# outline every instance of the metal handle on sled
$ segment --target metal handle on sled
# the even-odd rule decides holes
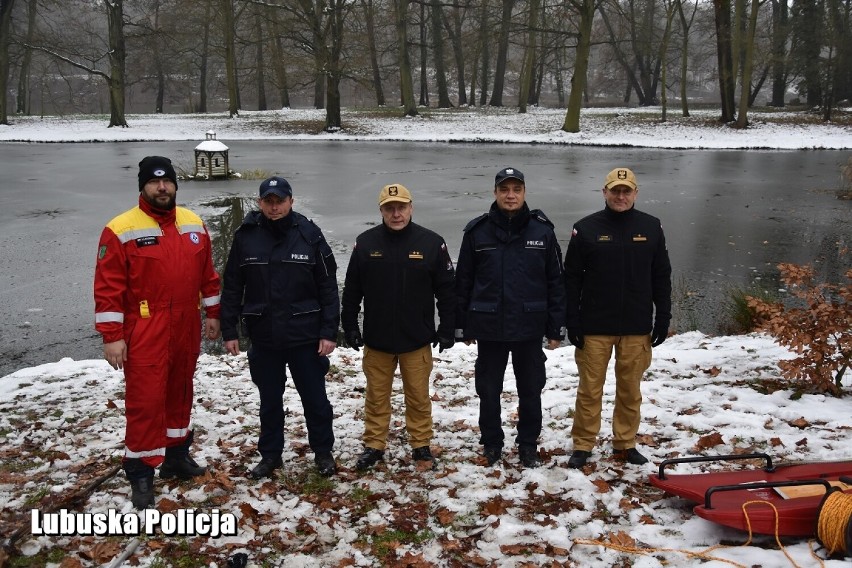
[[[659,469],[658,478],[662,480],[666,479],[664,469],[668,466],[683,463],[710,462],[713,461],[729,461],[751,459],[765,459],[766,465],[763,469],[768,472],[773,471],[772,459],[768,454],[762,453],[751,453],[749,454],[709,456],[703,456],[679,458],[668,459],[661,462]]]
[[[785,487],[809,485],[823,485],[828,493],[832,488],[831,484],[825,479],[811,479],[809,480],[792,480],[769,482],[757,482],[732,485],[718,486],[714,486],[707,489],[705,493],[705,509],[712,509],[711,502],[711,497],[715,492],[719,492],[739,490],[745,490],[780,487]]]

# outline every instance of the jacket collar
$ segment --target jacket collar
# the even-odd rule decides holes
[[[144,199],[141,194],[139,197],[139,208],[145,213],[157,221],[161,225],[169,222],[174,223],[176,219],[176,207],[169,210],[163,210],[154,207]]]
[[[521,209],[513,218],[508,216],[500,210],[495,201],[491,206],[489,213],[489,220],[494,224],[508,236],[519,232],[528,224],[530,217],[530,209],[525,201]]]

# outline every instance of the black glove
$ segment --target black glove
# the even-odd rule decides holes
[[[455,339],[452,337],[447,337],[439,336],[433,341],[432,346],[435,347],[439,347],[439,354],[445,350],[453,347],[455,343]]]
[[[344,338],[348,346],[356,351],[360,351],[358,349],[364,345],[360,331],[356,330],[349,331],[344,334]]]
[[[584,337],[580,329],[567,328],[566,333],[566,337],[570,343],[579,349],[583,349],[584,345]]]
[[[669,328],[668,323],[662,323],[658,322],[654,325],[651,337],[651,343],[653,347],[657,347],[665,341],[668,335]]]

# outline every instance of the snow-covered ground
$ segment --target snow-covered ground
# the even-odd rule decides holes
[[[778,461],[852,459],[850,401],[815,395],[795,397],[792,386],[781,390],[752,388],[757,384],[774,385],[779,377],[777,361],[792,355],[764,335],[711,337],[695,332],[673,336],[657,349],[644,386],[643,420],[637,443],[653,462],[639,468],[609,458],[614,384],[607,383],[601,443],[583,471],[567,469],[577,373],[572,346],[547,352],[548,381],[543,399],[545,418],[540,445],[543,468],[522,470],[510,445],[501,464],[489,469],[478,455],[478,401],[473,386],[475,348],[461,345],[437,355],[432,385],[437,470],[421,471],[412,464],[405,434],[402,394],[397,382],[390,439],[385,464],[364,475],[353,470],[361,446],[364,383],[359,352],[339,347],[331,356],[333,367],[326,383],[335,412],[336,455],[342,471],[329,482],[315,475],[296,390],[289,384],[284,403],[289,410],[284,470],[273,480],[253,481],[244,475],[257,459],[258,401],[244,357],[202,355],[198,367],[194,413],[197,458],[211,467],[210,475],[187,483],[156,482],[160,510],[216,508],[239,517],[238,535],[213,539],[194,537],[146,538],[134,555],[142,565],[224,566],[235,553],[247,553],[249,565],[264,566],[648,566],[848,566],[848,560],[823,560],[824,550],[806,539],[784,539],[782,551],[771,536],[760,536],[744,547],[748,534],[699,519],[685,501],[668,496],[647,483],[661,460],[674,457],[764,451]],[[666,124],[626,118],[649,110],[613,109],[584,111],[581,134],[561,133],[563,110],[535,109],[521,116],[511,109],[442,112],[419,118],[344,118],[345,130],[332,134],[304,134],[294,125],[324,119],[323,110],[244,112],[234,120],[222,115],[129,115],[130,128],[106,128],[106,118],[12,117],[12,126],[0,126],[0,141],[52,142],[196,139],[198,131],[215,130],[220,140],[278,138],[296,139],[454,141],[620,145],[678,148],[852,148],[852,129],[836,125],[779,126],[753,114],[751,128],[741,131],[713,124],[714,112],[695,112],[690,120],[672,116]],[[63,567],[104,565],[120,554],[131,539],[112,537],[36,536],[30,534],[30,510],[48,507],[118,463],[123,450],[123,377],[101,360],[74,360],[71,352],[65,360],[17,371],[0,379],[0,532],[5,538],[22,525],[19,549],[56,566],[67,552]],[[74,509],[88,512],[129,511],[127,482],[119,472]],[[505,382],[504,417],[508,443],[513,439],[517,398],[510,369]],[[679,473],[697,472],[709,466],[684,464],[673,469]]]
[[[489,469],[478,455],[478,403],[472,381],[476,348],[461,345],[437,355],[432,384],[435,436],[432,447],[440,462],[436,471],[419,471],[412,463],[405,430],[402,390],[397,387],[393,401],[394,414],[385,464],[366,474],[357,473],[353,464],[362,447],[364,378],[360,368],[360,352],[340,347],[330,356],[333,366],[327,382],[335,413],[335,453],[342,471],[327,484],[315,474],[296,390],[288,383],[284,404],[289,410],[283,471],[272,481],[253,481],[244,476],[256,459],[258,400],[244,357],[202,355],[197,373],[194,418],[197,458],[211,467],[212,474],[189,483],[156,482],[160,509],[217,509],[239,517],[238,535],[218,538],[152,539],[136,551],[145,566],[159,555],[174,560],[187,550],[210,565],[222,566],[228,557],[243,551],[255,565],[289,566],[541,566],[554,562],[569,566],[792,566],[771,537],[763,536],[742,548],[748,534],[698,518],[685,501],[668,496],[648,484],[647,478],[664,458],[763,451],[779,461],[849,459],[851,423],[848,400],[808,394],[795,400],[792,388],[770,392],[752,387],[778,378],[777,361],[791,355],[764,335],[710,337],[694,332],[672,337],[657,349],[643,388],[644,402],[638,445],[653,461],[645,466],[630,466],[609,457],[614,382],[607,382],[601,442],[584,472],[567,468],[572,417],[578,379],[572,346],[547,351],[548,381],[543,398],[544,426],[540,446],[544,466],[533,470],[522,469],[510,444],[500,465]],[[19,523],[29,523],[30,509],[67,493],[121,458],[123,423],[123,376],[100,361],[68,359],[12,373],[0,381],[0,426],[4,467],[0,481],[4,535]],[[30,536],[28,528],[20,548],[28,555],[60,546],[109,561],[129,539]],[[98,488],[80,508],[88,512],[129,511],[128,484],[121,473]],[[508,444],[513,440],[517,398],[510,371],[505,381],[504,422]],[[800,566],[819,566],[806,539],[783,539],[787,554]],[[646,554],[620,552],[588,541],[615,542],[643,549]],[[700,465],[680,465],[668,472],[699,472]],[[722,543],[726,545],[705,554],[715,560],[690,556]],[[827,560],[825,567],[848,566],[848,560]],[[112,541],[112,548],[94,548]]]
[[[393,140],[443,142],[480,142],[570,144],[601,146],[629,146],[661,148],[682,148],[841,149],[852,148],[852,128],[836,123],[825,124],[799,113],[750,113],[750,128],[739,130],[717,123],[718,110],[693,110],[689,118],[680,117],[679,109],[669,108],[666,123],[660,122],[661,108],[624,108],[584,109],[581,115],[581,132],[572,134],[561,131],[565,116],[564,109],[533,108],[521,115],[515,108],[486,108],[482,109],[428,110],[418,117],[378,116],[372,113],[343,111],[343,130],[332,133],[321,132],[326,111],[311,109],[288,109],[273,111],[244,111],[231,120],[227,114],[149,115],[128,115],[129,128],[107,128],[108,116],[36,117],[11,117],[11,126],[0,126],[0,141],[47,142],[138,141],[147,140],[197,140],[200,132],[215,131],[219,140],[271,139],[306,140]]]

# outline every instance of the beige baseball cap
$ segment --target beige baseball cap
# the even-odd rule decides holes
[[[379,207],[390,202],[397,202],[408,203],[412,202],[411,192],[404,186],[400,184],[390,184],[383,187],[379,195],[378,201]]]
[[[633,189],[636,190],[638,186],[634,173],[629,168],[615,168],[607,174],[605,182],[605,188],[610,189],[619,185],[624,185]]]

